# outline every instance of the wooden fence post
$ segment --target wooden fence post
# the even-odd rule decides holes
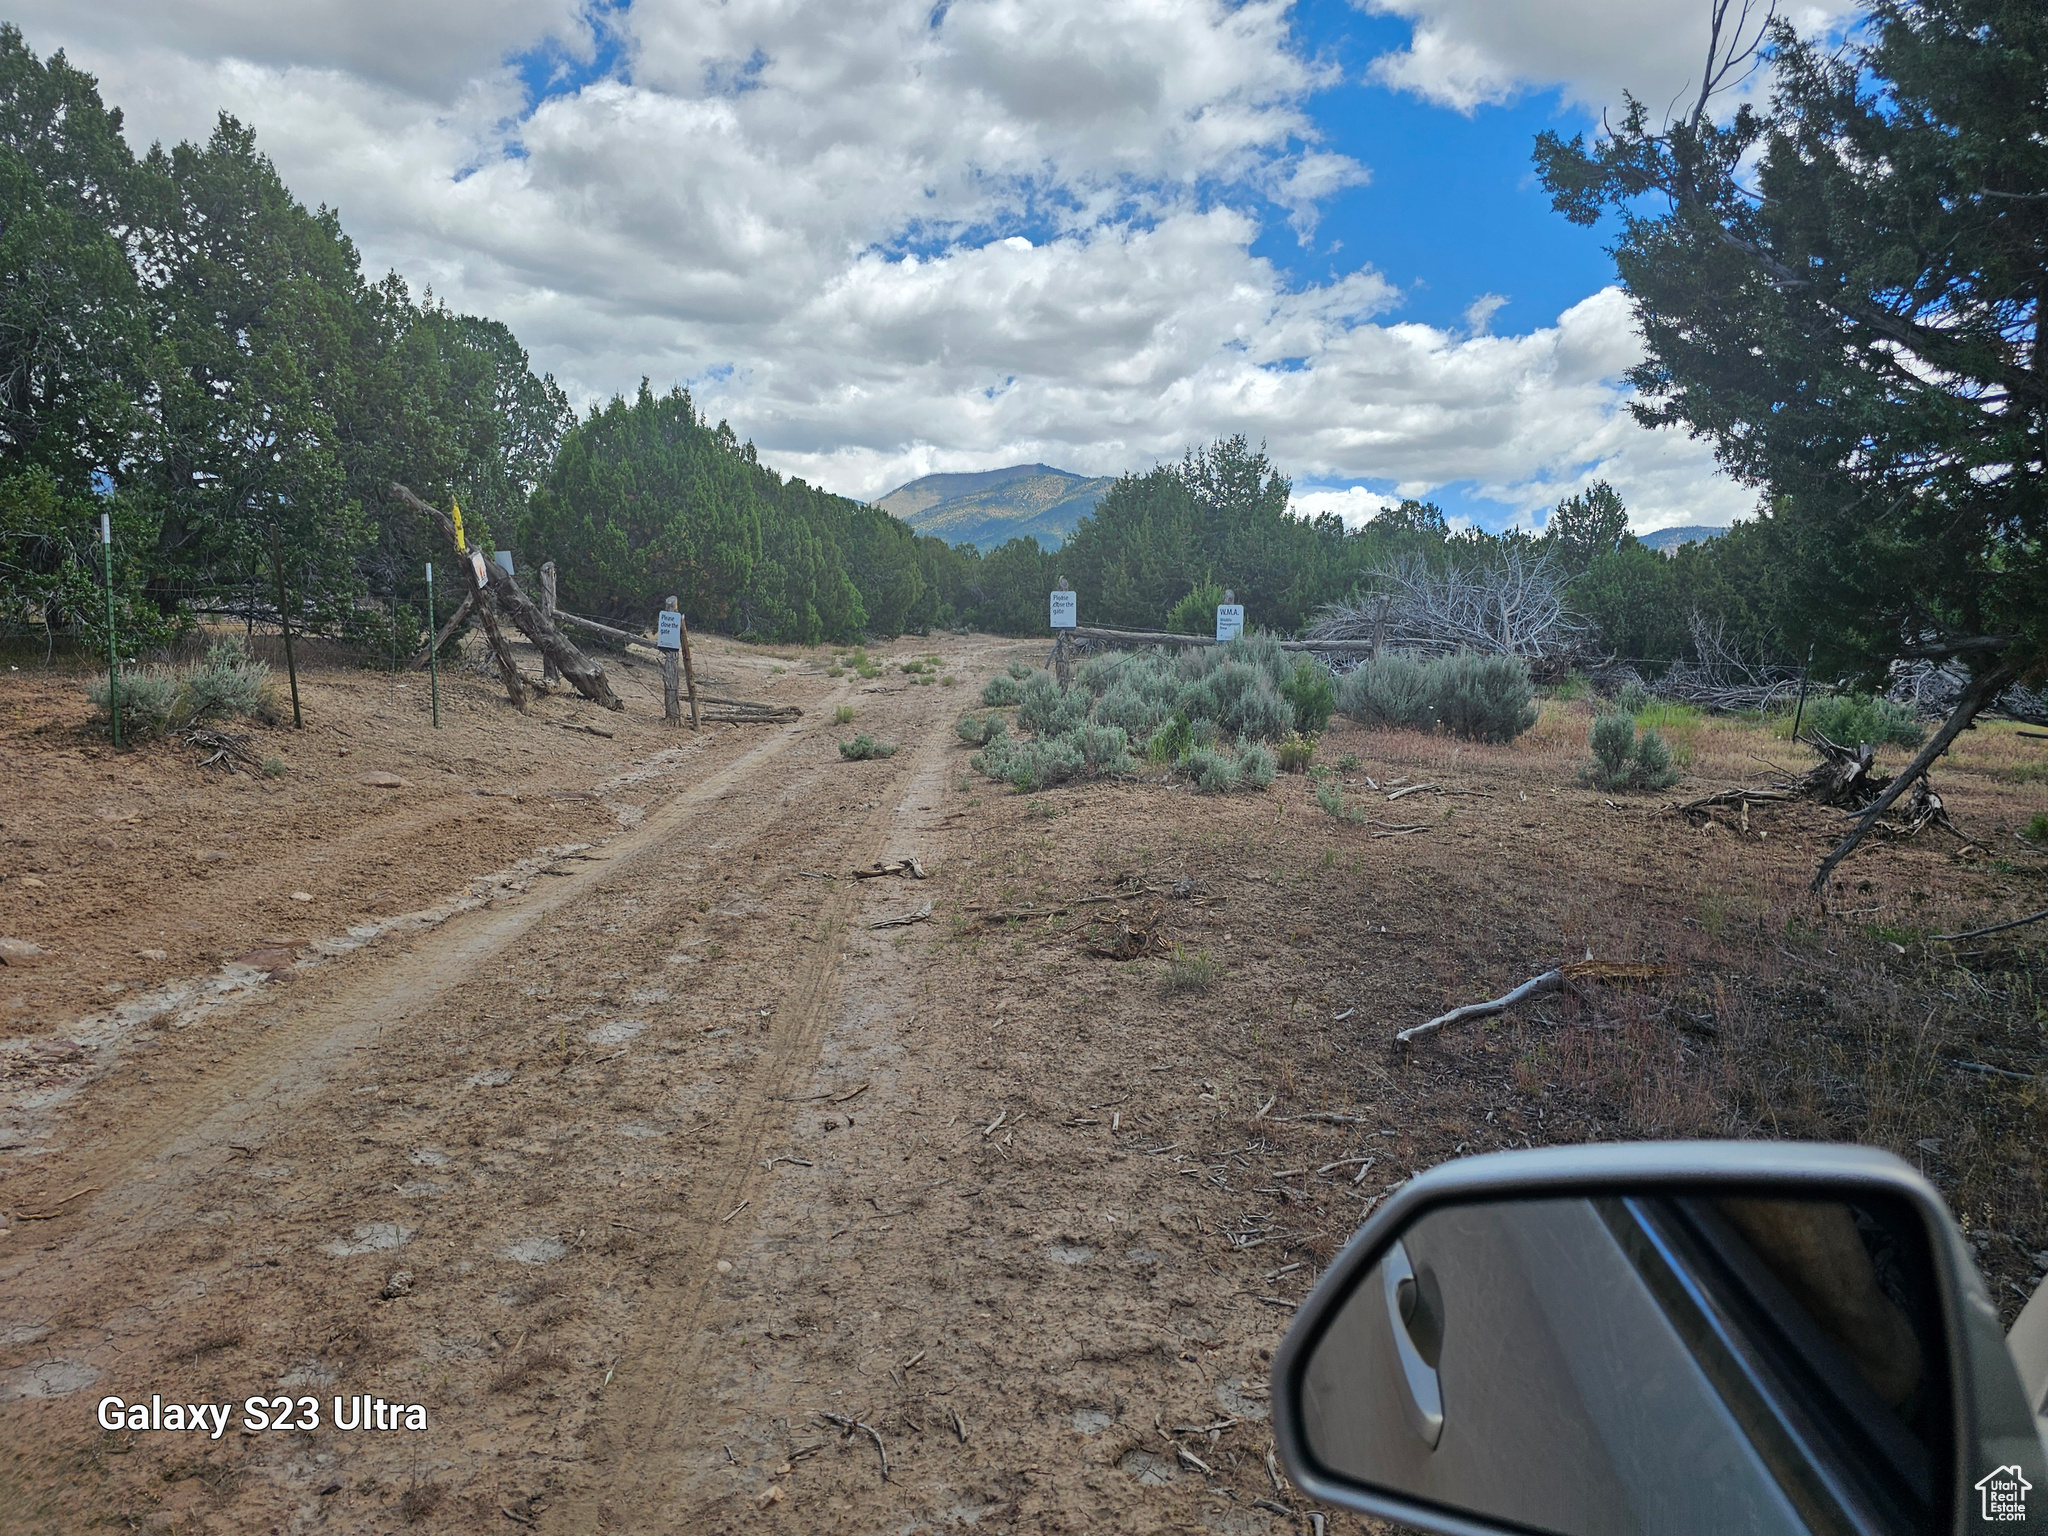
[[[550,624],[554,623],[557,606],[556,566],[551,560],[543,563],[540,569],[541,606],[543,615]],[[551,686],[559,682],[560,676],[552,658],[543,652],[543,681]]]
[[[692,731],[701,729],[698,697],[694,677],[687,621],[678,608],[680,635],[680,654],[685,683],[687,688]]]
[[[672,650],[665,647],[660,650],[664,687],[664,718],[669,724],[680,724],[680,704],[679,649]],[[680,614],[678,597],[669,596],[664,603],[664,612]]]

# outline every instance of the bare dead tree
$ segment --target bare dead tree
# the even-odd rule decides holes
[[[1351,597],[1325,606],[1303,636],[1309,642],[1359,641],[1432,656],[1464,650],[1522,658],[1535,671],[1560,671],[1591,644],[1593,627],[1566,605],[1564,572],[1548,557],[1512,545],[1483,564],[1436,568],[1410,556],[1370,573]]]
[[[1710,711],[1766,710],[1791,703],[1800,685],[1800,669],[1792,666],[1751,660],[1728,638],[1722,621],[1710,622],[1696,610],[1689,618],[1689,653],[1673,663],[1653,689],[1657,695]]]

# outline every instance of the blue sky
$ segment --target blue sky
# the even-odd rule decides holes
[[[1370,168],[1370,182],[1337,193],[1323,205],[1321,222],[1307,248],[1284,223],[1275,223],[1253,247],[1299,281],[1321,281],[1369,262],[1407,296],[1398,316],[1443,326],[1460,326],[1470,304],[1488,293],[1508,298],[1493,319],[1495,331],[1520,331],[1551,322],[1562,310],[1614,280],[1606,232],[1574,226],[1553,212],[1531,166],[1535,135],[1547,129],[1569,135],[1598,129],[1591,114],[1562,103],[1559,90],[1531,91],[1510,104],[1480,106],[1468,115],[1365,79],[1372,60],[1406,45],[1412,25],[1397,17],[1367,15],[1345,0],[1305,0],[1296,7],[1296,35],[1306,53],[1339,66],[1343,82],[1312,97],[1309,108],[1326,147],[1347,153]]]

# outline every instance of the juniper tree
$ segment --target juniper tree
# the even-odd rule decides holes
[[[1559,212],[1584,225],[1612,212],[1620,229],[1613,253],[1649,354],[1630,376],[1644,425],[1684,428],[1711,441],[1723,467],[1762,492],[1761,524],[1787,582],[1780,623],[1795,650],[1812,645],[1819,665],[1877,679],[1897,660],[1924,656],[1961,661],[1972,677],[1956,710],[1901,787],[2014,679],[2038,677],[2048,663],[2048,373],[2039,321],[2048,296],[2048,12],[2034,0],[1874,0],[1838,48],[1806,40],[1748,0],[1712,0],[1709,56],[1689,110],[1659,125],[1636,99],[1595,142],[1541,134],[1534,160]],[[1774,72],[1770,101],[1716,120],[1717,100],[1760,65]]]

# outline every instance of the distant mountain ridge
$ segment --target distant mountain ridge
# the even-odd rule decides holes
[[[1646,547],[1669,554],[1684,544],[1709,541],[1719,537],[1729,531],[1724,527],[1697,525],[1688,525],[1658,530],[1638,536],[1638,541]]]
[[[1089,478],[1040,463],[977,472],[929,475],[899,487],[872,504],[903,521],[920,534],[936,536],[954,544],[971,543],[986,553],[1016,537],[1032,537],[1049,550],[1059,546],[1114,483],[1114,477]]]

